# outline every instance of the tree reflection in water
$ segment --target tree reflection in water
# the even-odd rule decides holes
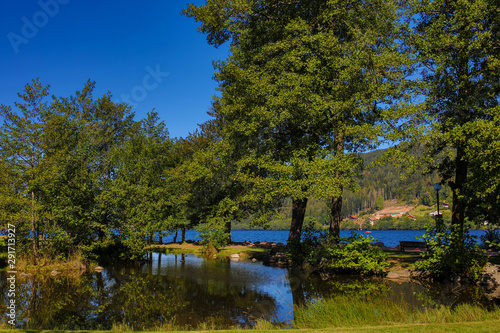
[[[161,275],[161,263],[153,269],[152,265],[111,267],[100,273],[95,273],[90,276],[41,276],[18,279],[18,309],[17,316],[19,327],[27,329],[111,329],[114,322],[136,329],[147,329],[169,324],[187,328],[195,328],[207,321],[219,327],[242,326],[252,326],[260,318],[271,320],[276,308],[276,302],[274,298],[252,286],[248,287],[243,283],[235,283],[231,276],[225,279],[213,279],[209,273],[217,269],[217,275],[231,275],[229,262],[219,261],[203,261],[197,267],[195,275],[187,277],[183,274]],[[185,260],[177,260],[179,271],[187,267]],[[6,287],[2,284],[2,296],[7,301]],[[193,273],[193,265],[188,272]]]
[[[257,319],[282,321],[293,318],[293,307],[304,305],[318,298],[350,295],[359,299],[369,300],[375,297],[381,297],[390,301],[402,301],[412,307],[423,308],[442,304],[449,305],[467,302],[485,304],[485,297],[479,288],[441,285],[424,285],[420,283],[398,283],[381,279],[357,277],[336,277],[326,280],[317,275],[310,275],[303,272],[269,267],[257,263],[243,262],[234,263],[228,260],[206,260],[190,255],[165,255],[155,254],[152,261],[140,266],[121,266],[107,267],[103,272],[85,276],[73,275],[18,277],[16,298],[18,327],[36,330],[46,329],[71,330],[110,329],[117,324],[140,330],[171,326],[185,329],[203,327],[204,323],[209,323],[208,327],[227,328],[234,326],[250,327],[254,325]],[[3,305],[8,300],[5,275],[1,275],[0,289]],[[7,317],[3,316],[4,327]]]

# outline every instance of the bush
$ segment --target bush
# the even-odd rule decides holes
[[[383,251],[372,246],[375,240],[372,236],[364,237],[353,233],[348,237],[344,238],[340,238],[340,242],[335,244],[326,244],[324,251],[326,256],[322,258],[320,263],[319,268],[325,270],[339,273],[360,274],[365,274],[374,275],[384,273],[383,268],[389,264],[384,261],[385,255]]]
[[[489,249],[499,251],[500,249],[500,230],[496,229],[488,229],[490,230],[486,230],[486,232],[484,235],[480,236],[480,238],[482,242],[481,247],[484,249]]]
[[[309,221],[304,227],[301,234],[301,240],[294,242],[288,242],[286,247],[287,255],[288,259],[290,259],[294,265],[300,265],[304,263],[310,263],[316,252],[319,245],[325,242],[327,238],[327,231],[320,231],[316,229],[311,221]]]
[[[422,236],[421,240],[426,241],[428,245],[428,252],[422,254],[425,259],[415,263],[416,270],[430,278],[440,280],[455,278],[455,277],[466,278],[475,281],[479,279],[487,262],[487,257],[483,256],[483,252],[476,243],[473,236],[470,235],[468,231],[461,232],[459,225],[452,225],[450,231],[444,231],[431,227],[427,229],[426,233]]]
[[[228,242],[228,235],[225,231],[225,221],[220,218],[211,218],[208,222],[201,225],[196,229],[201,239],[200,243],[204,248],[204,252],[213,252],[213,250],[217,251],[222,248],[226,246]]]
[[[327,231],[322,232],[306,227],[303,233],[302,241],[299,247],[296,243],[294,247],[289,247],[289,255],[291,251],[291,259],[296,261],[301,260],[312,265],[319,271],[330,273],[361,274],[379,274],[383,273],[383,268],[389,264],[384,261],[385,255],[383,251],[372,246],[375,239],[369,236],[365,237],[353,233],[348,237],[342,237],[336,240],[329,240]]]

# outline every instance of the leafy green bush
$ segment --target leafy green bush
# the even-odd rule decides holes
[[[382,269],[389,264],[384,261],[385,255],[383,251],[372,246],[375,240],[372,236],[365,237],[351,233],[350,237],[341,238],[338,243],[324,244],[326,256],[321,259],[319,266],[320,269],[341,273],[376,274],[381,274],[385,271]]]
[[[490,249],[498,251],[500,250],[500,230],[496,229],[488,229],[484,235],[480,236],[480,238],[482,242],[481,247],[484,249]]]
[[[301,259],[310,264],[319,271],[331,273],[360,274],[383,274],[383,268],[389,264],[384,261],[385,255],[383,251],[372,246],[375,239],[370,236],[366,237],[353,233],[348,237],[344,237],[334,240],[328,239],[328,233],[319,231],[306,227],[304,231],[300,248],[292,247],[292,260]],[[301,254],[296,254],[299,250]]]
[[[322,244],[327,241],[327,231],[320,231],[314,228],[314,223],[308,222],[304,227],[301,234],[301,238],[300,242],[288,242],[287,247],[287,256],[294,264],[311,263],[320,251]]]
[[[474,281],[479,279],[487,262],[487,257],[483,255],[483,251],[476,243],[473,236],[470,235],[468,231],[461,232],[459,225],[452,225],[450,231],[444,231],[429,227],[421,239],[428,244],[428,252],[422,254],[425,259],[415,263],[416,270],[421,272],[424,276],[439,280],[458,277],[470,279]]]
[[[196,228],[196,232],[197,231],[201,239],[200,243],[206,250],[210,248],[215,248],[216,251],[226,246],[228,242],[228,236],[230,235],[225,232],[225,222],[220,218],[216,217],[211,219],[206,223],[202,224]]]

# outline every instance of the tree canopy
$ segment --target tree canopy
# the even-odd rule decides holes
[[[386,111],[406,97],[405,70],[408,62],[397,43],[398,21],[396,2],[388,1],[357,2],[346,4],[341,1],[292,1],[279,4],[273,1],[244,1],[233,3],[222,1],[208,1],[202,6],[190,5],[185,13],[201,22],[199,30],[207,34],[207,41],[216,46],[231,40],[231,53],[227,60],[218,63],[216,76],[222,96],[217,102],[221,105],[215,116],[225,119],[223,137],[233,148],[233,158],[237,161],[239,175],[254,188],[260,187],[267,195],[278,199],[290,196],[293,200],[293,212],[289,240],[299,239],[308,197],[332,197],[331,233],[338,238],[343,189],[354,187],[354,179],[359,173],[362,164],[356,153],[361,150],[375,147],[379,140],[383,123],[394,120],[395,113]]]

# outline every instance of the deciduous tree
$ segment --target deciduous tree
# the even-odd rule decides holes
[[[319,197],[332,197],[330,228],[333,237],[338,237],[340,221],[343,189],[354,185],[353,179],[360,171],[360,160],[354,153],[363,148],[374,147],[381,133],[377,125],[388,117],[393,119],[395,114],[387,111],[397,104],[405,87],[403,67],[404,54],[400,53],[396,42],[398,21],[396,2],[386,1],[353,2],[349,1],[246,1],[232,2],[210,0],[203,6],[190,5],[185,13],[201,22],[199,30],[207,34],[208,42],[217,46],[231,39],[231,54],[227,61],[218,63],[216,76],[222,96],[217,116],[226,119],[223,136],[232,147],[233,158],[237,161],[239,180],[251,188],[257,197],[259,189],[264,201],[291,196],[293,209],[289,241],[299,241],[308,198],[312,195]]]
[[[452,224],[458,225],[463,229],[469,198],[474,197],[477,189],[486,190],[490,184],[497,188],[496,182],[490,183],[489,177],[482,177],[482,184],[489,184],[484,188],[471,180],[481,178],[475,170],[482,170],[484,176],[489,175],[496,179],[489,171],[488,162],[494,155],[488,132],[494,127],[499,112],[500,72],[500,13],[497,2],[493,0],[463,1],[424,0],[414,0],[408,2],[410,16],[414,21],[405,41],[414,53],[419,63],[422,81],[426,83],[424,94],[426,98],[421,112],[413,117],[419,121],[426,119],[430,121],[424,136],[419,138],[430,166],[430,170],[437,169],[444,182],[449,184],[453,193]],[[480,147],[487,148],[488,157],[473,149]]]

